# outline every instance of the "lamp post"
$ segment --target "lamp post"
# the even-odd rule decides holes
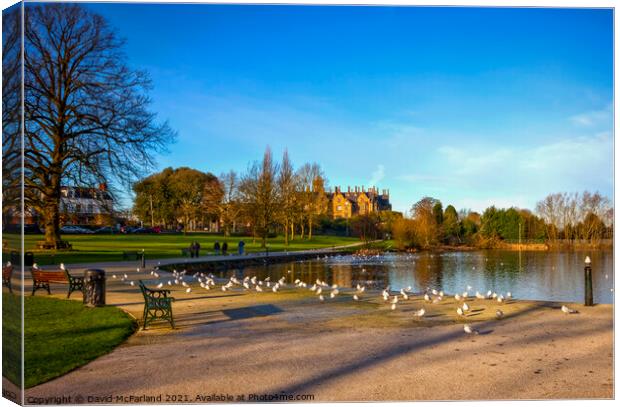
[[[585,261],[584,273],[585,281],[585,295],[584,306],[593,306],[593,299],[592,276],[591,261],[589,257],[590,256],[586,256]]]

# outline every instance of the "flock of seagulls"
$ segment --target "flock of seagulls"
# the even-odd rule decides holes
[[[157,281],[156,286],[159,290],[165,286],[171,287],[178,286],[189,294],[193,292],[192,286],[207,290],[215,289],[217,285],[225,292],[236,288],[248,292],[255,292],[259,293],[270,290],[275,294],[288,285],[285,275],[273,283],[270,276],[261,280],[254,276],[246,276],[241,280],[233,275],[227,280],[217,282],[214,275],[201,272],[190,274],[185,270],[181,271],[173,270],[168,277],[162,276],[158,266],[149,273]],[[473,288],[469,284],[463,292],[454,294],[453,298],[457,304],[455,311],[458,319],[466,319],[473,311],[468,301],[475,300],[493,301],[501,305],[513,299],[512,292],[498,293],[490,290],[485,293],[476,292],[472,294]],[[297,289],[307,289],[315,294],[319,302],[324,303],[327,297],[334,299],[341,295],[341,288],[336,284],[330,285],[326,282],[318,279],[311,285],[297,278],[291,285]],[[393,312],[400,304],[409,300],[415,295],[411,286],[392,292],[389,286],[381,290],[381,298]],[[439,304],[446,300],[446,295],[443,290],[427,287],[422,296],[424,302],[428,304]],[[361,301],[367,289],[366,285],[358,283],[353,292],[346,290],[346,294],[355,301]],[[129,277],[127,273],[111,275],[113,279],[118,279],[122,282],[131,286],[135,286],[135,282]],[[427,310],[423,307],[412,311],[413,316],[419,320],[424,318],[427,314]],[[465,322],[462,330],[469,335],[476,335],[480,332]],[[573,314],[578,312],[563,304],[561,311],[566,314]],[[495,313],[497,320],[505,317],[504,311],[498,308]],[[137,268],[136,273],[147,273],[147,271]],[[64,264],[59,267],[64,270]],[[289,275],[292,270],[288,270]]]

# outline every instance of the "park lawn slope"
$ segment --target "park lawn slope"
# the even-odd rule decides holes
[[[244,240],[246,252],[257,252],[266,251],[261,246],[259,238],[254,243],[251,237],[226,237],[219,235],[200,233],[188,233],[187,235],[177,234],[160,234],[70,235],[63,235],[63,239],[69,241],[74,249],[70,251],[36,251],[36,242],[43,239],[43,235],[25,235],[25,250],[34,252],[35,260],[39,265],[66,263],[70,264],[113,261],[122,261],[122,251],[145,251],[146,259],[157,259],[181,257],[181,249],[188,248],[192,242],[197,241],[201,246],[201,255],[214,254],[213,245],[217,241],[221,244],[226,241],[229,246],[229,253],[235,253],[240,240]],[[320,235],[316,235],[311,239],[297,239],[290,241],[288,246],[285,245],[283,236],[269,238],[267,242],[269,251],[295,251],[326,248],[347,245],[360,242],[359,238]],[[11,238],[11,234],[4,234],[3,238],[7,241]],[[8,259],[9,249],[3,250]]]
[[[86,308],[81,302],[41,297],[25,297],[25,387],[28,388],[55,378],[87,363],[98,357],[111,351],[133,333],[136,328],[135,321],[126,313],[115,307]],[[9,378],[16,375],[7,373],[19,367],[10,367],[5,375]],[[3,307],[7,305],[7,298],[11,295],[4,293]]]

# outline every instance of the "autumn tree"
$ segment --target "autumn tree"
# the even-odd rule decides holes
[[[437,222],[436,210],[434,209],[439,201],[430,197],[425,197],[413,205],[411,212],[413,218],[415,222],[415,234],[419,241],[421,246],[428,247],[435,245],[438,241],[439,231],[439,226]]]
[[[145,72],[129,68],[122,50],[123,43],[101,16],[79,5],[67,3],[26,4],[24,36],[24,98],[25,118],[24,139],[25,193],[30,204],[42,214],[45,228],[45,247],[62,247],[59,228],[61,188],[62,182],[93,186],[113,180],[127,186],[153,164],[152,152],[161,150],[175,135],[166,123],[158,123],[155,114],[149,110],[150,100],[146,93],[152,84]]]

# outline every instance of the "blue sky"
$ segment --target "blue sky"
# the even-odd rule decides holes
[[[423,196],[432,196],[458,208],[481,210],[490,205],[532,208],[550,192],[597,190],[613,199],[613,13],[605,9],[561,9],[271,6],[174,5],[112,4],[86,5],[103,15],[127,41],[126,51],[131,65],[149,71],[153,80],[153,109],[179,132],[178,139],[167,154],[158,157],[159,168],[189,166],[219,174],[230,169],[245,171],[249,162],[260,158],[267,144],[278,158],[286,148],[295,165],[314,160],[322,165],[331,186],[364,185],[390,189],[394,210],[406,211]]]

